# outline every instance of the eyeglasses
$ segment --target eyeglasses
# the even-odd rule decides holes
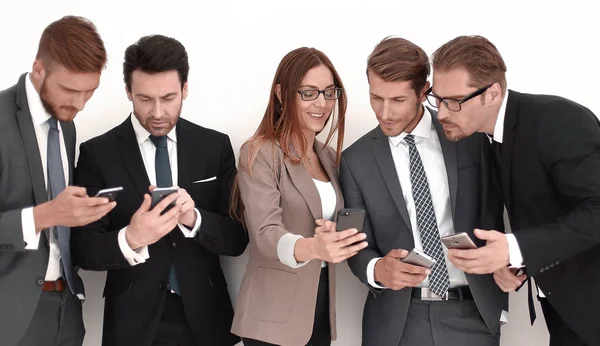
[[[425,93],[429,104],[435,108],[439,108],[442,102],[448,110],[455,112],[461,111],[461,105],[469,100],[474,98],[482,94],[494,84],[489,85],[479,89],[471,94],[459,100],[451,98],[441,98],[435,95],[431,94],[432,90],[432,87]]]
[[[299,90],[298,92],[301,96],[302,100],[307,101],[311,101],[317,99],[322,92],[326,100],[333,100],[337,99],[342,95],[343,89],[341,88],[329,88],[323,90],[313,89],[309,89]]]

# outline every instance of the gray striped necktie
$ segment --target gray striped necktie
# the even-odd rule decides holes
[[[448,272],[440,238],[435,211],[433,207],[431,194],[428,182],[420,156],[415,144],[413,135],[406,135],[405,140],[409,146],[410,166],[410,176],[412,191],[417,217],[417,223],[421,237],[422,243],[425,253],[432,257],[436,260],[436,264],[432,267],[429,281],[431,290],[438,296],[443,296],[447,291],[450,285]]]
[[[54,200],[66,187],[65,180],[65,176],[62,161],[60,147],[60,133],[58,127],[57,120],[51,117],[48,121],[49,126],[47,146],[47,169],[49,197]],[[75,284],[74,279],[75,274],[70,253],[70,228],[59,225],[51,228],[51,236],[58,240],[59,247],[61,258],[62,270],[72,292],[74,293]]]
[[[155,160],[155,167],[157,187],[169,187],[173,186],[172,173],[168,154],[167,137],[163,136],[158,137],[156,136],[150,135],[150,139],[156,147]],[[180,295],[180,291],[174,266],[172,263],[169,278],[169,285],[174,292]]]

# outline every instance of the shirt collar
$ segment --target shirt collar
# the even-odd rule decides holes
[[[151,133],[144,128],[138,120],[136,116],[135,116],[132,111],[130,116],[132,124],[136,137],[139,146],[140,145],[147,140],[148,140]],[[167,138],[176,143],[177,143],[176,126],[167,134]]]
[[[493,136],[493,140],[499,143],[503,143],[503,138],[504,126],[506,111],[508,97],[509,93],[508,89],[507,89],[498,114],[494,128]]]
[[[431,135],[432,117],[427,107],[420,106],[424,108],[423,116],[410,134],[420,138],[429,139]],[[409,133],[403,132],[398,135],[389,138],[390,142],[395,146],[398,146],[406,136]]]
[[[27,99],[29,108],[35,128],[41,125],[51,118],[51,115],[47,113],[43,105],[39,95],[32,82],[30,78],[30,74],[28,73],[25,78],[26,79],[25,84]]]

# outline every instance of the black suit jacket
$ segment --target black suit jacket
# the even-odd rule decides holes
[[[230,332],[233,311],[224,276],[219,261],[219,255],[238,256],[244,251],[248,241],[247,235],[240,224],[229,217],[230,184],[235,173],[235,158],[227,135],[198,126],[181,118],[177,125],[178,185],[191,195],[202,218],[200,229],[194,238],[186,239],[178,227],[156,243],[149,246],[149,260],[133,267],[128,264],[119,247],[117,237],[119,230],[128,225],[132,216],[140,206],[150,184],[130,118],[107,133],[82,144],[75,176],[77,185],[86,187],[90,196],[100,189],[120,186],[125,187],[117,199],[117,205],[107,216],[95,223],[74,230],[71,244],[75,262],[84,269],[108,272],[104,292],[105,302],[103,346],[150,346],[159,323],[166,294],[171,262],[175,266],[188,321],[197,341],[203,345],[232,345],[240,340]],[[191,183],[214,176],[216,180],[199,184]]]
[[[600,130],[599,121],[590,110],[569,100],[554,96],[522,94],[511,90],[508,95],[500,162],[503,193],[512,229],[521,249],[528,275],[534,277],[551,304],[569,326],[590,345],[600,345],[600,328],[595,317],[600,309]]]
[[[41,287],[46,274],[49,258],[48,230],[44,230],[40,237],[39,249],[34,251],[26,250],[23,238],[21,213],[22,209],[47,202],[47,193],[42,163],[26,92],[26,82],[27,74],[23,74],[16,85],[0,93],[0,306],[4,312],[0,314],[0,332],[2,344],[16,345],[24,334],[36,309],[41,292]],[[69,166],[69,177],[73,178],[73,166],[75,151],[75,125],[71,122],[60,122],[66,149]],[[80,278],[76,276],[76,287],[72,288],[75,293],[83,293],[83,284]]]
[[[364,230],[369,246],[348,260],[351,270],[374,293],[368,295],[363,314],[363,346],[396,346],[400,341],[411,298],[411,289],[394,290],[376,290],[369,285],[367,279],[367,265],[373,258],[386,256],[390,250],[400,248],[410,250],[415,246],[410,220],[393,160],[388,138],[378,126],[343,152],[340,170],[340,180],[346,207],[366,209],[367,215]],[[454,229],[456,233],[467,232],[479,246],[484,245],[473,234],[475,228],[503,230],[502,203],[491,173],[493,156],[487,136],[478,134],[456,143],[448,141],[445,137],[441,125],[437,120],[437,113],[430,110],[440,142],[447,172]],[[501,310],[508,310],[507,295],[498,288],[491,275],[475,275],[465,274],[478,308],[492,334],[499,334]]]

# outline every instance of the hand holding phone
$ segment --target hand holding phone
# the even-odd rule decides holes
[[[432,270],[428,268],[420,265],[419,261],[413,261],[415,251],[411,251],[412,255],[409,256],[409,251],[402,249],[393,249],[384,257],[380,259],[375,263],[374,272],[374,278],[377,284],[393,290],[399,290],[408,287],[416,287],[425,280]],[[414,265],[408,262],[418,263]],[[407,261],[403,259],[408,258]]]
[[[181,206],[175,204],[178,194],[170,193],[161,201],[156,206],[156,211],[151,210],[152,197],[148,194],[144,195],[143,203],[132,217],[125,233],[126,240],[131,249],[137,249],[154,243],[159,240],[174,229],[177,225],[181,210]],[[168,211],[163,211],[171,204],[175,205]],[[162,193],[154,193],[158,196]]]

